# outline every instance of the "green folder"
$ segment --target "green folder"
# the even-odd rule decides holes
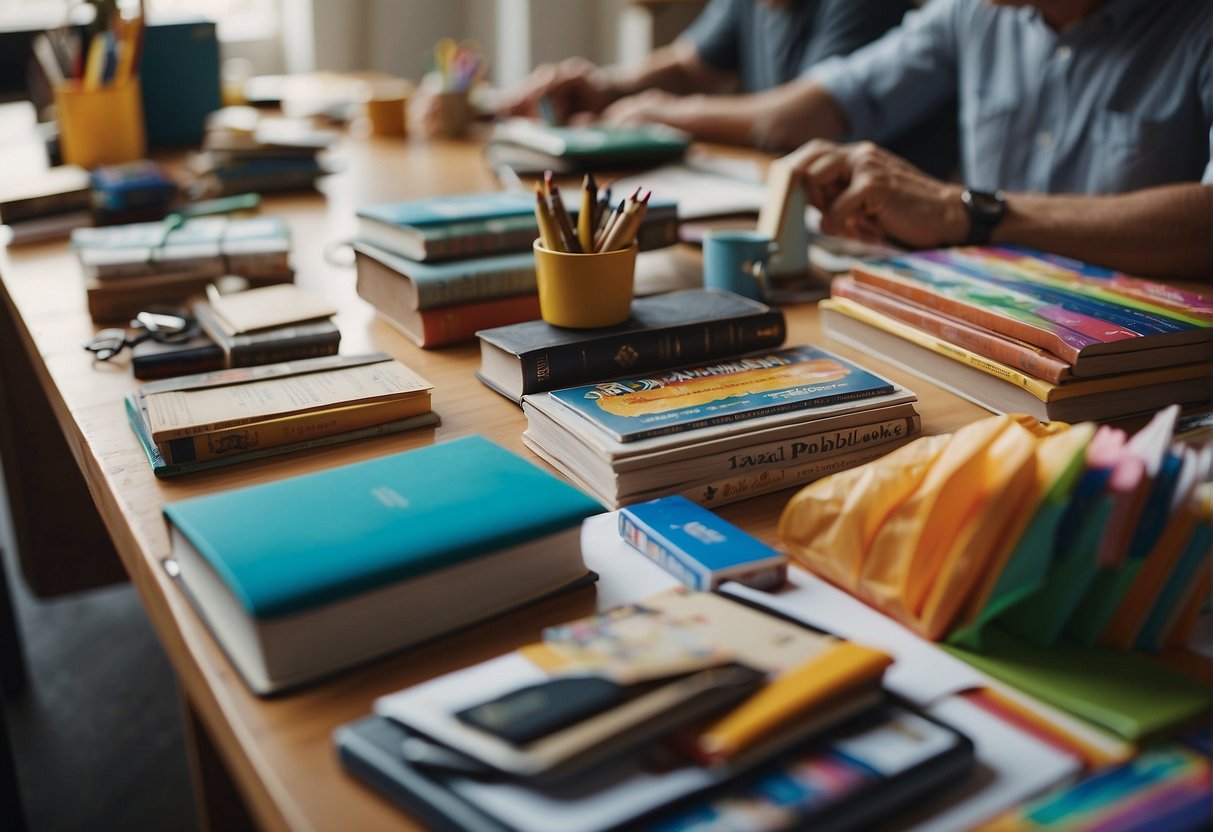
[[[1001,620],[1008,629],[1040,647],[1048,647],[1058,639],[1099,572],[1096,553],[1113,506],[1113,501],[1105,496],[1091,510],[1069,552],[1060,553],[1041,588],[1029,598],[1012,609]]]
[[[1042,585],[1055,552],[1055,543],[1060,522],[1071,504],[1071,497],[1075,484],[1085,469],[1085,444],[1075,454],[1044,494],[1033,517],[1006,563],[985,606],[970,623],[959,627],[950,634],[947,641],[958,646],[979,649],[982,645],[983,630],[990,623],[1028,597]]]
[[[982,671],[1052,705],[1101,726],[1133,743],[1192,721],[1209,709],[1211,694],[1202,684],[1154,663],[1140,654],[1084,647],[1066,638],[1046,649],[1033,646],[996,626],[986,629],[984,652],[978,653],[946,645],[945,650]]]

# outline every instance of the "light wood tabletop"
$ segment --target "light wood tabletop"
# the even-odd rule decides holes
[[[319,193],[266,198],[262,212],[283,217],[291,228],[297,284],[330,300],[337,306],[343,353],[383,350],[406,363],[434,383],[433,405],[443,421],[436,428],[324,448],[164,481],[155,479],[123,413],[123,396],[137,387],[125,357],[108,363],[95,362],[81,347],[97,328],[87,315],[81,269],[63,241],[10,248],[0,256],[0,393],[3,403],[3,459],[23,566],[43,574],[47,594],[113,573],[108,539],[137,591],[179,678],[204,826],[229,829],[249,819],[228,792],[233,783],[256,826],[266,829],[407,829],[416,826],[401,810],[342,771],[329,739],[335,726],[368,714],[373,698],[535,640],[541,627],[593,611],[594,591],[579,591],[367,665],[289,695],[264,700],[250,694],[162,564],[170,549],[161,507],[168,501],[295,475],[478,432],[542,466],[519,439],[526,423],[519,407],[487,389],[472,376],[480,361],[476,343],[422,351],[383,321],[354,293],[355,274],[339,244],[354,232],[354,210],[362,204],[499,188],[475,141],[430,142],[413,140],[346,139],[338,150],[345,170],[322,180]],[[975,406],[886,364],[824,341],[813,305],[788,307],[789,343],[823,344],[917,391],[924,433],[949,432],[985,413]],[[786,491],[726,506],[720,514],[773,543],[777,515],[792,492]]]

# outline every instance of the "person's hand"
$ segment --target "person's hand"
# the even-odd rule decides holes
[[[667,118],[678,109],[684,98],[658,89],[649,89],[643,92],[618,99],[603,111],[602,120],[610,124],[630,127],[648,123],[668,123]]]
[[[542,112],[541,101],[546,101],[559,123],[572,120],[579,115],[584,119],[587,114],[598,115],[612,100],[606,72],[583,58],[570,58],[558,64],[541,66],[517,87],[504,93],[498,107],[499,114],[533,117],[547,117],[548,113]]]
[[[890,241],[913,247],[929,248],[960,243],[967,237],[970,220],[961,200],[962,187],[931,178],[903,159],[869,142],[842,145],[816,138],[785,158],[799,173],[805,186],[807,201],[822,211],[822,232],[829,234],[857,237],[869,242]]]

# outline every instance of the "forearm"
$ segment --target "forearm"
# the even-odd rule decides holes
[[[993,232],[992,242],[1024,245],[1130,273],[1150,276],[1213,280],[1213,187],[1194,183],[1162,186],[1116,196],[1086,196],[1027,194],[1008,194],[1006,216]]]
[[[820,86],[803,81],[795,81],[765,92],[739,95],[693,95],[673,103],[660,114],[663,122],[688,132],[698,140],[755,147],[772,152],[789,152],[813,137],[836,138],[844,134],[847,128],[845,117],[836,103]]]
[[[682,96],[698,93],[717,93],[729,90],[736,82],[735,76],[715,69],[700,60],[694,44],[688,40],[678,40],[656,50],[645,60],[635,65],[604,68],[600,80],[603,89],[612,101],[650,89],[656,89]]]

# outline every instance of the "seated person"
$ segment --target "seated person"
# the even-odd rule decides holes
[[[1213,267],[1213,4],[1173,0],[932,0],[880,40],[847,57],[819,64],[805,80],[768,94],[739,99],[728,117],[741,125],[763,121],[779,131],[778,143],[808,142],[790,157],[802,173],[809,201],[823,210],[823,230],[921,247],[990,242],[1022,244],[1133,273],[1210,280]],[[861,139],[881,142],[924,117],[941,99],[959,93],[962,186],[940,181],[871,143],[835,144]]]
[[[680,128],[700,140],[786,151],[799,144],[771,145],[763,131],[749,124],[721,121],[712,103],[715,96],[732,92],[742,98],[796,80],[815,64],[830,57],[848,54],[896,25],[914,4],[911,0],[712,0],[681,37],[634,66],[601,68],[580,57],[539,68],[514,89],[504,91],[497,106],[498,114],[551,118],[560,123],[584,123],[599,120],[617,124],[656,122]],[[945,109],[942,119],[906,137],[898,149],[937,174],[946,176],[955,164],[955,116]]]

